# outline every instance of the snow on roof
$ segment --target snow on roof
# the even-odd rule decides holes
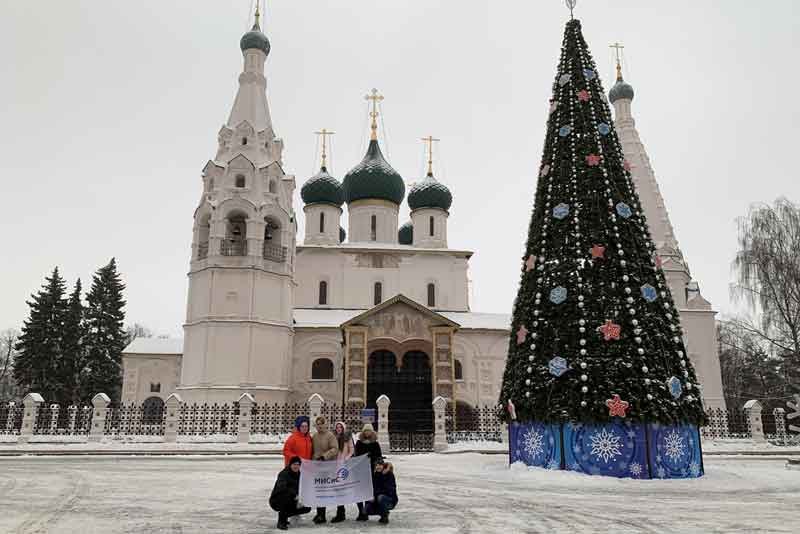
[[[151,337],[149,338],[141,337],[134,339],[123,351],[124,354],[148,354],[171,355],[181,355],[183,352],[183,338],[161,338]]]
[[[363,309],[352,310],[348,309],[311,309],[297,308],[293,310],[296,328],[337,328],[343,323],[367,311]],[[443,311],[437,313],[459,324],[462,329],[510,330],[511,316],[507,314],[477,313],[471,312],[453,312]]]

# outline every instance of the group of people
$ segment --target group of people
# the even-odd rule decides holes
[[[326,418],[322,416],[316,417],[314,423],[316,431],[312,437],[308,417],[302,416],[295,420],[295,429],[284,444],[283,453],[286,467],[279,473],[269,501],[271,508],[278,512],[278,529],[287,530],[289,517],[310,513],[311,507],[300,506],[299,489],[299,482],[302,459],[321,461],[337,461],[342,462],[354,456],[368,455],[371,465],[374,499],[364,503],[357,503],[358,511],[357,521],[367,521],[370,515],[380,515],[379,522],[385,524],[389,522],[389,513],[397,504],[398,500],[393,465],[384,460],[380,445],[375,431],[371,424],[365,424],[356,441],[343,422],[335,422],[333,433],[329,430]],[[338,506],[335,516],[331,519],[331,523],[336,523],[346,520],[345,506]],[[320,524],[326,522],[326,508],[317,508],[313,523]]]

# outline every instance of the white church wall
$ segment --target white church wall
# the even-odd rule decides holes
[[[291,402],[304,402],[314,393],[320,394],[326,401],[340,403],[342,390],[342,336],[340,328],[333,329],[295,329],[294,353],[291,360],[292,386]],[[312,379],[312,365],[313,361],[321,358],[330,359],[333,363],[333,379]]]
[[[399,206],[391,202],[373,199],[354,201],[348,205],[348,243],[355,243],[380,243],[397,244]],[[375,235],[373,240],[372,231],[372,224],[371,220],[374,215],[376,219]]]
[[[151,397],[157,397],[165,400],[173,392],[180,382],[181,364],[181,355],[151,354],[123,354],[123,379],[122,402],[126,404],[133,403],[141,403]]]

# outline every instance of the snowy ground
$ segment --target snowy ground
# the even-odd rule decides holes
[[[638,481],[585,476],[573,473],[507,468],[504,456],[472,454],[446,455],[393,456],[398,478],[400,504],[386,527],[373,520],[366,524],[354,523],[355,506],[348,507],[348,521],[337,525],[314,526],[307,515],[289,530],[321,534],[338,532],[449,533],[503,533],[664,532],[796,532],[800,519],[800,471],[784,469],[785,460],[766,458],[749,459],[720,457],[706,458],[707,476],[698,480]],[[267,494],[282,463],[280,457],[180,457],[160,458],[138,457],[27,457],[0,459],[0,533],[151,533],[252,533],[273,531],[277,515],[266,506]]]

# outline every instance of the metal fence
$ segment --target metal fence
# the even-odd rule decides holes
[[[497,408],[491,405],[475,406],[460,402],[455,403],[449,402],[445,412],[445,425],[448,443],[481,441],[502,442],[506,431],[498,416]]]

